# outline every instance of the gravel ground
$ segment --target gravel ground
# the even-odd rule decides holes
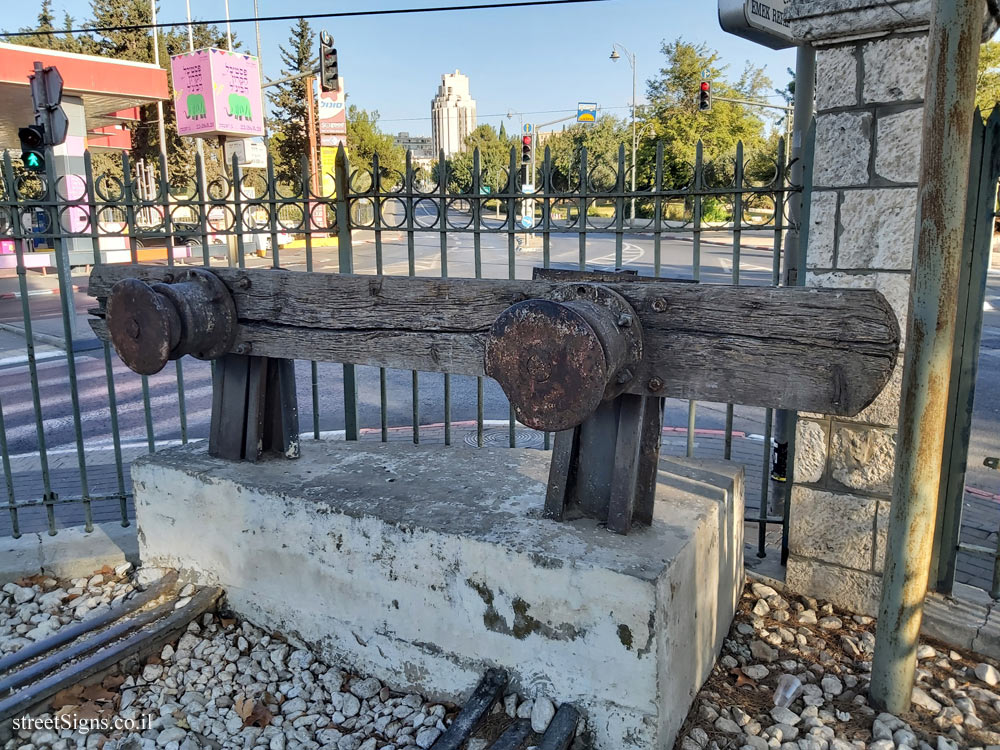
[[[76,731],[72,728],[22,730],[2,746],[6,750],[101,748],[105,750],[196,750],[200,748],[363,750],[410,750],[429,748],[454,718],[458,708],[394,690],[376,680],[325,663],[310,652],[226,614],[208,614],[145,663],[132,665],[132,672],[107,674],[101,683],[64,690],[52,701],[52,711],[35,719],[74,717],[78,722],[117,719],[144,722],[132,730]],[[1000,749],[1000,671],[994,663],[932,643],[920,644],[913,710],[899,718],[873,710],[867,701],[874,637],[873,619],[836,611],[832,606],[749,582],[721,656],[696,700],[676,744],[679,750],[947,750],[962,748]],[[102,611],[136,592],[128,565],[67,582],[38,577],[3,586],[0,596],[0,654],[10,653],[69,624]],[[468,750],[481,750],[517,717],[530,720],[537,733],[544,731],[556,708],[544,695],[529,699],[509,693]],[[788,706],[775,706],[774,694],[780,680],[799,684]]]
[[[922,642],[918,649],[917,681],[911,711],[899,717],[875,711],[867,702],[876,627],[872,618],[836,611],[832,606],[801,595],[781,595],[766,585],[753,582],[746,587],[737,616],[713,672],[696,699],[677,743],[680,750],[953,750],[957,748],[1000,748],[1000,674],[996,664],[970,653],[952,650],[939,644]],[[776,707],[773,694],[784,675],[795,677],[801,685],[790,705]]]
[[[132,568],[131,563],[125,563],[115,568],[105,567],[88,578],[82,578],[61,582],[53,578],[38,576],[6,584],[0,590],[0,657],[14,652],[33,642],[46,638],[68,625],[102,613],[132,595],[137,590],[129,578]]]
[[[39,719],[74,717],[76,721],[125,720],[144,722],[130,731],[75,731],[71,728],[22,730],[2,746],[6,750],[97,748],[108,750],[195,750],[199,748],[239,748],[351,750],[412,750],[429,748],[456,716],[457,707],[426,700],[418,694],[396,692],[377,680],[328,665],[311,653],[233,617],[207,613],[176,641],[127,674],[110,674],[99,684],[65,690],[52,700],[52,713],[35,715]],[[0,644],[11,651],[133,591],[132,585],[112,572],[86,580],[61,584],[51,579],[31,579],[4,587]],[[486,723],[480,739],[470,741],[468,750],[481,750],[518,717],[531,720],[535,741],[554,715],[556,706],[543,695],[530,700],[509,693]],[[35,632],[37,613],[48,615],[38,621],[55,623],[43,632]]]

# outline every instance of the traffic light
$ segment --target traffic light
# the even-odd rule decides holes
[[[532,160],[533,136],[525,133],[522,138],[521,163],[524,164],[529,164]]]
[[[337,51],[333,46],[333,38],[328,32],[322,31],[320,37],[320,85],[322,91],[339,91],[340,87],[337,57]]]
[[[25,169],[30,171],[45,172],[44,141],[44,127],[40,125],[32,125],[25,127],[20,127],[18,133],[22,151],[22,159]]]
[[[706,80],[702,80],[700,85],[699,100],[699,111],[711,111],[712,106],[711,81]]]

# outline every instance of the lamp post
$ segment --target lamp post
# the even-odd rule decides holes
[[[632,142],[631,193],[632,191],[630,220],[634,225],[635,215],[636,167],[637,142],[636,119],[636,55],[619,43],[614,42],[610,58],[613,62],[620,59],[619,50],[623,53],[630,64],[632,71],[632,91],[631,110]]]

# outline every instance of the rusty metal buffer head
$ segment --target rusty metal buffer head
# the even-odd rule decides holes
[[[235,339],[237,323],[236,308],[229,290],[215,274],[203,269],[185,269],[172,276],[169,283],[148,283],[136,278],[123,279],[115,284],[107,301],[106,315],[111,339],[116,351],[129,368],[140,374],[151,375],[161,370],[168,361],[189,354],[200,359],[211,360],[221,356],[229,351]]]
[[[490,331],[486,346],[485,370],[487,375],[497,380],[514,407],[516,416],[523,424],[539,430],[558,432],[578,425],[594,412],[602,401],[619,396],[633,377],[635,366],[642,360],[643,340],[640,322],[631,305],[619,294],[600,284],[571,284],[559,288],[547,299],[530,299],[511,306],[497,318]]]

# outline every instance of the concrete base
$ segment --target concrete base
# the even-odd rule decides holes
[[[306,442],[300,461],[275,460],[255,465],[211,459],[200,444],[171,449],[134,462],[132,471],[143,565],[174,567],[202,583],[223,585],[235,612],[315,648],[327,658],[379,678],[400,689],[414,689],[438,700],[463,700],[488,666],[507,667],[519,692],[573,702],[582,710],[594,748],[670,749],[694,696],[708,675],[727,632],[743,585],[743,473],[740,467],[722,462],[663,459],[653,526],[622,538],[586,519],[562,524],[541,518],[550,454],[532,449],[448,449],[400,444]]]

